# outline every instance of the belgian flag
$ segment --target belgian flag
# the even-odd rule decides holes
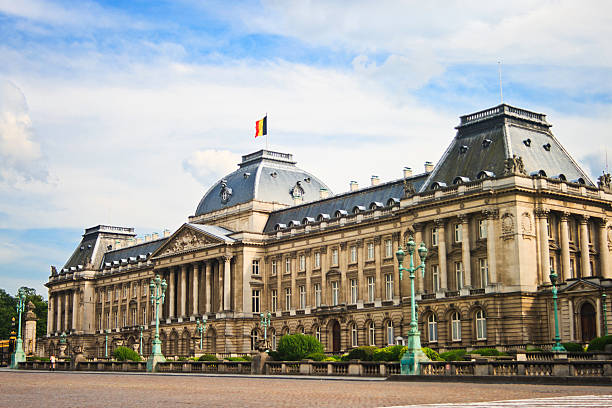
[[[263,119],[256,121],[256,125],[255,128],[256,132],[255,134],[255,138],[259,136],[267,135],[267,114]]]

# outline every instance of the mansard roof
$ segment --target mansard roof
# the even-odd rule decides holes
[[[134,245],[119,249],[109,251],[105,253],[101,264],[101,268],[104,268],[107,263],[111,264],[115,261],[121,262],[122,260],[126,260],[130,261],[130,259],[143,260],[148,260],[152,253],[156,251],[160,247],[169,239],[167,237],[156,240]]]
[[[267,150],[260,151],[243,156],[239,169],[225,176],[210,188],[202,198],[194,214],[197,216],[254,200],[284,204],[289,206],[294,204],[294,197],[299,196],[305,203],[320,198],[320,189],[329,189],[323,182],[311,174],[298,168],[291,154],[275,152]]]
[[[318,221],[321,214],[324,219],[336,217],[336,212],[347,213],[352,213],[355,208],[359,209],[361,208],[370,209],[373,207],[379,208],[381,204],[387,206],[391,200],[393,205],[398,204],[404,195],[404,179],[400,179],[391,182],[379,184],[379,185],[337,195],[333,197],[284,209],[278,210],[271,213],[264,229],[264,233],[273,233],[277,225],[288,225],[293,221],[299,221],[313,219]],[[417,192],[426,179],[427,174],[425,173],[406,179]]]
[[[130,228],[102,225],[97,225],[86,229],[81,241],[62,269],[62,271],[72,268],[81,269],[89,264],[96,266],[101,260],[105,252],[104,242],[118,238],[135,237],[134,228]]]
[[[476,179],[480,177],[500,177],[506,174],[506,160],[520,160],[524,168],[521,174],[564,178],[568,181],[574,181],[594,185],[586,173],[581,169],[550,131],[551,125],[546,120],[546,115],[525,110],[503,104],[496,107],[461,117],[455,137],[421,189],[422,191],[444,185],[450,185]]]

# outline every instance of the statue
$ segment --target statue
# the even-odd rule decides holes
[[[408,179],[404,179],[403,187],[404,189],[404,197],[407,197],[411,195],[416,193],[413,183],[408,181]]]
[[[504,175],[521,174],[525,175],[527,174],[521,157],[514,154],[512,158],[507,158],[504,162]]]
[[[51,265],[51,276],[56,277],[54,276],[58,276],[57,268],[55,266]]]
[[[605,173],[605,172],[600,176],[598,178],[598,187],[605,190],[611,191],[612,187],[612,178],[610,173]]]

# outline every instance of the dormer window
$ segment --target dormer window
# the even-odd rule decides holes
[[[527,138],[528,139],[523,140],[524,145],[528,147],[530,147],[531,143],[531,139]]]
[[[467,145],[464,145],[460,146],[459,150],[460,154],[463,154],[467,152],[469,148]]]
[[[583,178],[579,178],[571,181],[574,183],[581,184],[586,184],[584,179]]]
[[[455,185],[467,183],[471,180],[468,177],[458,176],[453,180],[453,184]]]
[[[400,204],[400,200],[396,198],[390,198],[387,202],[387,206],[391,207]]]
[[[432,190],[439,190],[439,189],[447,187],[446,183],[442,182],[439,182],[437,181],[433,183],[431,187]]]
[[[315,222],[315,219],[311,217],[304,217],[302,221],[302,224],[307,225],[307,224],[311,224]]]
[[[353,214],[357,214],[366,210],[364,206],[359,205],[352,208],[354,209],[352,210]]]
[[[547,143],[543,145],[543,147],[546,151],[550,151],[551,147],[551,144],[549,143]]]
[[[371,209],[369,210],[374,210],[379,209],[384,207],[382,203],[380,202],[372,202],[369,207]]]
[[[247,179],[251,174],[252,173],[246,172],[243,174],[244,179]]]
[[[317,221],[321,222],[324,221],[328,221],[330,219],[330,215],[328,214],[322,213],[317,216]]]
[[[478,173],[477,178],[478,179],[480,180],[488,178],[494,178],[495,176],[496,175],[492,172],[488,171],[482,171]]]
[[[334,215],[335,218],[339,218],[344,217],[348,215],[348,212],[345,210],[337,210]]]
[[[482,147],[485,148],[489,147],[491,145],[492,141],[493,140],[489,139],[485,138],[482,143]]]
[[[547,177],[546,172],[544,170],[540,169],[541,170],[535,171],[530,173],[530,176],[535,177]]]
[[[282,230],[286,228],[286,224],[280,223],[279,223],[275,225],[274,229],[277,231],[278,231]]]

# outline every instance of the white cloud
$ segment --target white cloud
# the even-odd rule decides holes
[[[197,180],[203,185],[211,185],[219,178],[235,170],[237,164],[240,160],[240,155],[231,152],[227,150],[220,150],[209,149],[205,150],[200,150],[193,152],[191,156],[187,159],[183,163],[185,169]]]

